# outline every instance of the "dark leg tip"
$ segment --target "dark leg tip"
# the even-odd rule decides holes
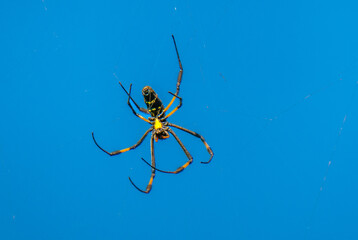
[[[205,164],[209,164],[211,161],[213,157],[213,155],[212,155],[209,160],[209,161],[205,162],[201,162],[199,163]]]

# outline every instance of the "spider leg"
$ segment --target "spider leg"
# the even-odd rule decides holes
[[[167,115],[166,116],[166,117],[162,119],[160,120],[164,120],[168,118],[169,117],[179,109],[182,105],[182,98],[178,96],[177,95],[172,93],[173,92],[168,92],[171,94],[175,97],[179,99],[180,101],[178,105]]]
[[[131,179],[129,176],[130,183],[138,190],[143,193],[147,193],[147,194],[151,191],[152,187],[152,184],[155,177],[155,163],[154,146],[154,134],[152,134],[151,139],[151,160],[152,164],[149,166],[152,166],[152,173],[148,184],[145,191],[140,189],[141,188],[137,187]]]
[[[185,164],[178,168],[174,171],[165,171],[161,170],[150,164],[145,160],[142,158],[143,161],[148,165],[152,167],[152,169],[154,169],[160,172],[173,174],[177,174],[181,172],[193,162],[193,158],[185,147],[184,145],[175,133],[169,128],[168,129],[168,130],[174,137],[177,141],[188,158],[189,159]]]
[[[134,114],[135,115],[146,122],[151,124],[151,122],[147,119],[142,116],[135,111],[130,102],[131,99],[135,104],[138,108],[139,107],[134,101],[131,96],[130,93],[131,95],[131,88],[132,84],[130,84],[129,93],[128,93],[124,87],[121,83],[122,82],[119,82],[123,89],[127,94],[128,96],[128,100],[127,102],[129,106]]]
[[[170,107],[173,103],[176,97],[175,95],[179,95],[180,87],[181,82],[183,73],[183,69],[179,55],[177,47],[175,40],[174,35],[172,35],[173,40],[177,56],[180,70],[179,71],[177,79],[176,90],[176,92],[174,96],[170,102],[167,106],[163,111],[159,117],[161,117]]]
[[[94,141],[98,148],[99,148],[104,152],[111,156],[117,155],[124,152],[134,149],[140,145],[146,137],[150,131],[151,132],[153,129],[153,127],[150,127],[139,140],[137,143],[130,147],[124,149],[111,152],[109,152],[105,150],[100,146],[99,145],[96,141],[94,135],[93,131],[92,133],[92,137]]]
[[[139,106],[130,95],[131,89],[129,91],[129,94],[127,91],[124,87],[120,81],[119,82],[119,83],[124,91],[125,91],[128,96],[129,96],[128,103],[130,106],[132,108],[129,102],[129,100],[130,98],[138,109],[139,110],[144,113],[149,114],[150,114],[148,110]],[[131,84],[132,85],[131,83],[130,87],[131,88]]]
[[[175,40],[174,35],[172,35],[173,40],[177,56],[180,70],[179,71],[177,80],[176,91],[176,95],[180,94],[179,93],[181,81],[183,73],[183,69],[179,55],[177,47]]]
[[[209,154],[211,155],[209,161],[205,162],[201,162],[201,163],[206,164],[210,163],[214,155],[213,151],[212,150],[208,144],[205,140],[204,137],[199,134],[195,132],[182,127],[171,123],[168,123],[168,125],[174,127],[178,129],[186,132],[196,137],[201,139],[201,140],[204,144]]]
[[[153,166],[143,158],[141,158],[142,160],[143,161],[149,166],[152,168],[153,168],[158,171],[164,173],[172,173],[170,174],[174,173],[171,171],[167,171],[161,170],[156,167]]]

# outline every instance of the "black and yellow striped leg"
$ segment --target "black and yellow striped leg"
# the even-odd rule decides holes
[[[171,92],[168,92],[171,94],[175,97],[179,99],[180,101],[178,105],[176,105],[178,106],[174,108],[165,118],[161,119],[161,121],[165,120],[178,110],[182,105],[182,98],[176,95]]]
[[[152,172],[151,177],[145,191],[142,190],[134,184],[134,183],[129,176],[130,183],[138,190],[143,193],[147,193],[147,194],[151,191],[154,178],[155,178],[155,163],[154,146],[154,134],[152,134],[151,139],[151,144],[150,142],[151,150],[151,160]],[[149,162],[148,164],[150,165]]]
[[[180,70],[179,71],[177,80],[176,91],[176,95],[179,95],[180,86],[183,73],[183,69],[179,55],[175,40],[174,36],[172,35],[173,40],[177,56]]]
[[[127,93],[128,95],[128,99],[127,103],[131,109],[134,114],[135,115],[146,122],[151,124],[151,122],[147,119],[142,116],[135,111],[130,102],[131,99],[134,102],[130,95],[131,93],[131,88],[132,84],[130,84],[129,93]]]
[[[201,163],[206,164],[210,163],[213,157],[213,155],[214,155],[212,150],[208,144],[205,140],[204,137],[199,134],[195,132],[179,126],[171,123],[168,123],[168,126],[171,126],[186,132],[192,135],[201,139],[201,140],[204,144],[207,150],[210,155],[210,157],[209,161],[205,162],[201,162]]]
[[[149,114],[149,111],[146,109],[145,108],[141,108],[134,100],[131,96],[130,93],[131,95],[131,88],[132,84],[130,84],[129,94],[127,91],[124,87],[120,81],[119,82],[119,83],[124,91],[125,91],[128,96],[128,100],[127,102],[129,106],[132,110],[135,115],[139,117],[144,120],[145,118],[143,119],[143,117],[136,113],[131,104],[130,105],[130,100],[132,100],[136,107],[142,112]]]
[[[149,114],[151,113],[146,109],[139,106],[130,95],[131,95],[131,90],[132,84],[130,84],[129,94],[128,95],[128,99],[127,103],[130,105],[131,105],[130,102],[131,99],[137,108],[139,110],[144,113]]]
[[[177,79],[176,90],[176,92],[173,98],[172,99],[163,111],[161,115],[159,117],[163,116],[163,115],[171,106],[174,103],[175,97],[176,99],[175,95],[179,95],[180,87],[181,82],[183,73],[183,69],[179,55],[175,40],[174,36],[172,35],[173,40],[177,56],[180,70],[179,71]]]
[[[139,140],[137,143],[132,146],[131,147],[120,150],[114,151],[113,152],[109,152],[105,150],[100,146],[99,145],[96,141],[94,135],[93,131],[92,133],[92,137],[94,141],[98,148],[99,148],[104,152],[111,156],[117,155],[124,152],[134,149],[140,145],[146,137],[150,131],[151,132],[153,129],[153,127],[150,127]]]
[[[193,158],[183,144],[176,134],[169,128],[168,127],[168,131],[172,134],[179,144],[189,160],[183,165],[180,167],[176,169],[178,170],[172,171],[167,171],[161,170],[157,168],[149,163],[144,159],[142,157],[142,159],[146,164],[150,166],[156,170],[160,172],[173,174],[177,174],[181,172],[193,162]]]

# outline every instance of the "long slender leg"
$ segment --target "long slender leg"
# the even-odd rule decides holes
[[[180,86],[183,73],[183,69],[179,55],[177,47],[175,40],[174,35],[172,35],[173,40],[177,56],[180,70],[179,71],[177,80],[176,91],[176,95],[179,95]]]
[[[99,145],[96,141],[94,135],[93,131],[92,133],[92,137],[94,141],[98,148],[99,148],[104,152],[111,156],[117,155],[124,152],[134,149],[140,145],[148,134],[150,132],[154,129],[153,128],[152,126],[151,128],[149,128],[139,140],[137,143],[132,146],[131,147],[120,150],[115,151],[111,152],[109,152],[105,150],[101,147]]]
[[[130,95],[131,93],[131,88],[132,84],[130,84],[130,89],[127,103],[130,105],[130,101],[131,99],[137,108],[139,110],[144,113],[149,114],[151,113],[146,109],[139,106],[133,99]]]
[[[120,84],[122,88],[128,96],[129,98],[130,99],[131,99],[137,108],[142,112],[149,114],[149,111],[146,109],[139,106],[130,95],[131,89],[129,91],[129,94],[127,91],[124,87],[120,81],[119,80],[119,84]],[[131,103],[127,103],[130,105],[131,109],[133,109],[131,105],[129,104]],[[130,87],[131,88],[132,84],[131,83]]]
[[[212,159],[214,154],[212,150],[208,144],[205,140],[204,137],[199,134],[195,132],[179,126],[171,123],[168,123],[168,125],[176,128],[186,132],[196,137],[201,139],[201,140],[204,144],[209,154],[211,155],[209,161],[205,162],[201,162],[201,163],[206,164],[210,163]]]
[[[128,96],[128,100],[127,102],[129,106],[134,114],[135,115],[146,122],[151,124],[151,122],[147,119],[142,116],[135,111],[130,102],[130,99],[135,103],[137,107],[139,107],[134,101],[131,96],[130,93],[131,95],[131,88],[132,84],[130,84],[129,94],[126,90],[120,82],[119,82],[123,89],[127,94]]]
[[[150,179],[145,191],[144,191],[137,187],[131,179],[129,176],[129,179],[130,181],[134,187],[138,190],[143,193],[148,193],[150,192],[152,188],[152,184],[155,177],[155,163],[154,146],[154,133],[152,133],[151,140],[151,160],[152,172]]]
[[[152,165],[142,158],[143,161],[150,166],[156,170],[157,170],[160,172],[173,174],[177,174],[181,172],[193,162],[193,158],[185,147],[181,141],[173,131],[169,128],[168,130],[174,137],[177,141],[188,158],[189,159],[185,164],[178,168],[174,171],[164,171],[159,169]]]
[[[176,87],[176,91],[175,95],[179,95],[180,87],[181,82],[183,73],[183,69],[179,55],[177,47],[175,40],[174,35],[172,35],[173,40],[177,56],[180,70],[179,71],[177,81]],[[164,114],[170,107],[173,103],[176,97],[174,96],[170,102],[167,106],[163,111],[162,114]]]
[[[171,94],[175,97],[179,99],[180,101],[177,107],[172,110],[167,116],[164,116],[166,117],[160,120],[164,120],[168,118],[169,117],[179,109],[182,105],[182,98],[176,95],[171,92],[168,92]]]
[[[136,106],[141,112],[149,114],[148,110],[139,106],[133,99],[134,98],[131,98],[133,102]],[[127,94],[128,96],[128,93],[124,87],[119,80],[119,84],[120,84],[122,88]],[[114,76],[118,81],[119,79],[115,73],[113,73]]]

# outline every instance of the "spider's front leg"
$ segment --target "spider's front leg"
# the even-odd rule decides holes
[[[144,109],[139,107],[137,103],[135,102],[131,96],[131,90],[132,84],[130,84],[129,94],[127,91],[121,83],[119,80],[119,83],[123,89],[127,94],[128,95],[128,99],[127,103],[131,109],[134,114],[135,115],[141,119],[149,123],[150,123],[150,121],[139,114],[135,111],[130,102],[131,99],[140,111],[141,109],[141,111],[149,114],[148,110]]]
[[[168,115],[161,119],[161,121],[165,120],[178,110],[182,105],[182,98],[171,92],[168,92],[176,98],[178,98],[180,102],[179,103]],[[159,118],[161,118],[165,112],[163,111],[159,116]]]
[[[175,40],[174,35],[172,35],[173,40],[177,56],[180,70],[179,71],[177,80],[176,91],[176,95],[180,94],[179,93],[181,81],[183,73],[183,69],[181,61],[179,55],[177,47]]]
[[[131,99],[138,109],[139,110],[144,113],[145,113],[149,114],[148,110],[139,106],[134,100],[134,99],[130,97]],[[126,89],[124,87],[120,81],[119,82],[119,83],[124,91],[125,91],[128,96],[128,93]],[[113,73],[114,76],[118,81],[119,79],[115,73]]]
[[[177,56],[180,70],[179,71],[177,81],[176,88],[176,92],[174,96],[170,102],[167,106],[163,111],[164,114],[169,108],[170,108],[174,101],[177,95],[179,95],[180,87],[181,82],[183,73],[183,69],[181,61],[179,55],[175,40],[174,36],[172,35],[173,40]]]

